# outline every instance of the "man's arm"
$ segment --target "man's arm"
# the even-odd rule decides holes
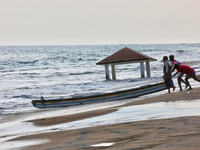
[[[171,71],[171,73],[175,70],[174,66]]]
[[[177,71],[172,77],[176,76],[178,73]]]

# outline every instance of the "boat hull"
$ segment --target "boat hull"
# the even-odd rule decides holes
[[[94,95],[85,97],[81,97],[64,99],[60,99],[44,100],[32,100],[32,105],[37,108],[45,108],[60,107],[64,107],[76,105],[86,104],[100,102],[110,101],[121,100],[138,97],[144,95],[153,93],[164,90],[166,89],[166,85],[163,83],[158,83],[154,84],[151,84],[143,86],[136,88],[125,90],[109,93],[102,94],[98,95]]]

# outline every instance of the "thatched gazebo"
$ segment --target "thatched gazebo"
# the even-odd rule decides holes
[[[111,55],[100,61],[95,64],[98,65],[105,65],[105,67],[106,79],[110,79],[109,74],[109,65],[111,66],[112,72],[112,79],[115,80],[116,80],[115,65],[131,63],[140,63],[141,75],[141,77],[145,77],[144,70],[144,62],[146,62],[146,67],[147,77],[150,77],[150,61],[157,61],[157,60],[151,57],[150,57],[138,52],[126,47],[122,49]]]

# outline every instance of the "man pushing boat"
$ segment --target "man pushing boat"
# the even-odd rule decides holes
[[[188,80],[190,78],[192,78],[196,81],[200,82],[200,78],[199,80],[196,76],[195,70],[189,66],[184,65],[178,66],[180,65],[176,64],[175,63],[174,68],[178,70],[177,71],[172,77],[173,77],[179,73],[180,72],[184,74],[186,74],[185,80],[186,84],[186,89],[189,85],[189,89],[193,89],[192,88]]]

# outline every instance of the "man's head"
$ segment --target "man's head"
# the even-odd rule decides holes
[[[172,55],[170,55],[169,58],[170,61],[174,61],[174,56]]]
[[[174,68],[178,70],[180,66],[177,64],[176,65],[175,63]]]
[[[167,56],[163,56],[163,62],[169,59],[168,58]]]

